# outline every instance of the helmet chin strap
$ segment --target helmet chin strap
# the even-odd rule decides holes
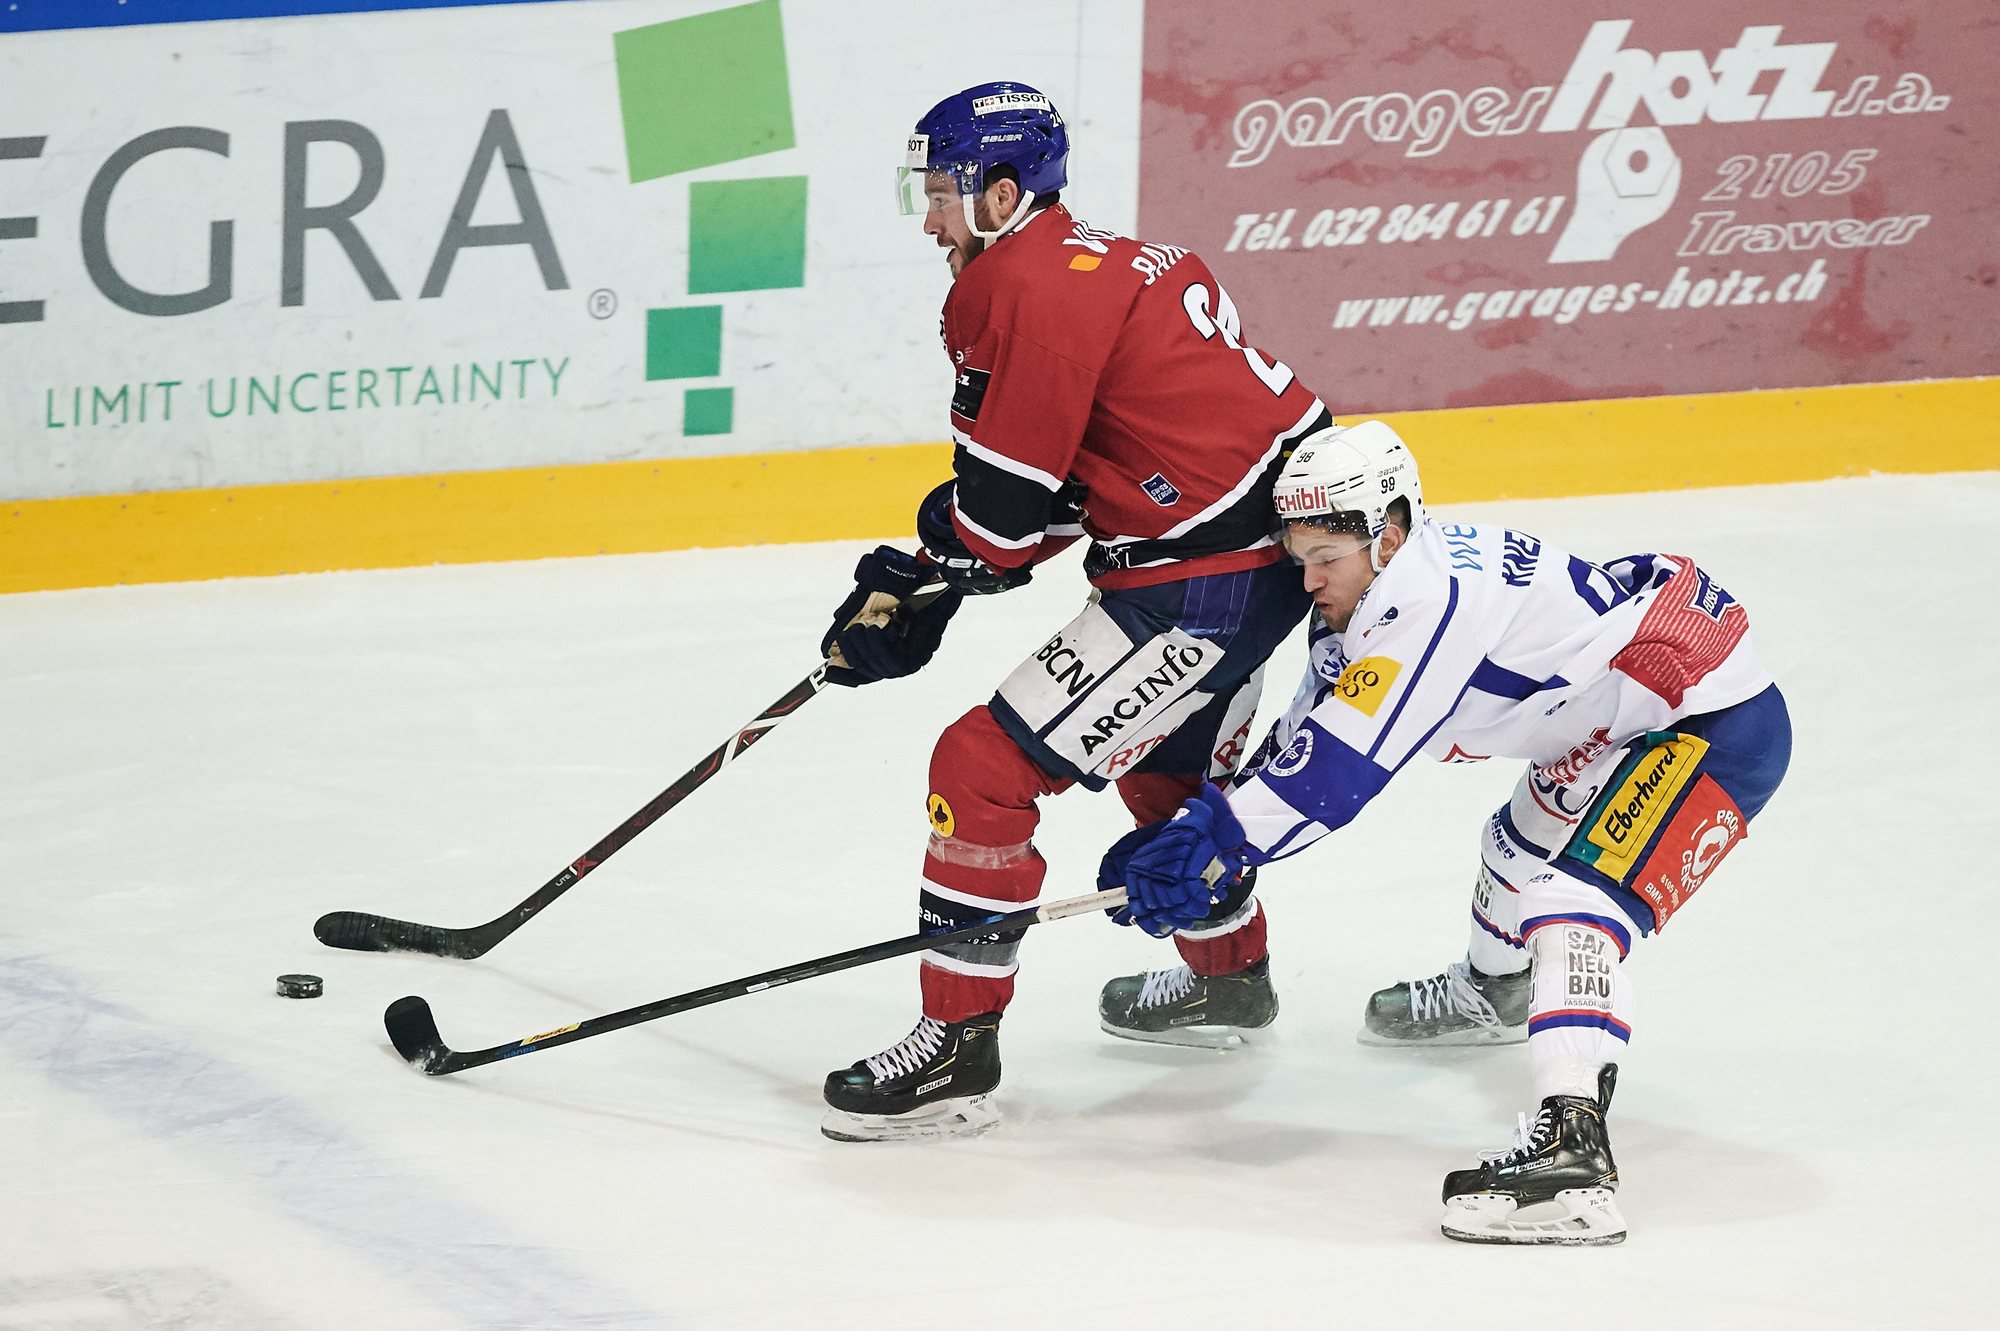
[[[967,194],[961,196],[964,219],[971,234],[983,241],[989,243],[1017,228],[1027,217],[1036,195],[1032,190],[1023,190],[1021,200],[1011,215],[996,229],[990,231],[980,228],[974,219],[975,195]]]

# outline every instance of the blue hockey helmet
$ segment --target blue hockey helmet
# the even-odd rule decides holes
[[[943,99],[919,120],[908,140],[905,162],[898,174],[898,196],[905,215],[927,212],[939,194],[956,193],[971,216],[971,200],[986,188],[990,174],[1000,167],[1012,168],[1024,196],[1016,215],[991,233],[974,231],[987,238],[1004,233],[1025,217],[1034,199],[1064,189],[1069,142],[1063,119],[1043,93],[1022,83],[1002,81],[980,84]]]

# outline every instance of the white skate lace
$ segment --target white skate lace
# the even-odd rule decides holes
[[[878,1082],[913,1072],[931,1060],[942,1046],[946,1029],[944,1024],[926,1015],[906,1038],[880,1053],[864,1060],[866,1068]]]
[[[1556,1117],[1553,1111],[1543,1107],[1538,1113],[1532,1124],[1525,1113],[1518,1113],[1512,1145],[1496,1152],[1483,1152],[1480,1159],[1487,1163],[1499,1164],[1514,1159],[1533,1155],[1545,1146],[1556,1130]]]
[[[1140,1008],[1150,1008],[1175,1001],[1192,991],[1194,974],[1187,965],[1173,968],[1149,972],[1145,975],[1136,1006]]]
[[[1450,964],[1442,974],[1427,979],[1410,982],[1412,1020],[1419,1023],[1440,1017],[1461,1016],[1480,1026],[1497,1028],[1502,1022],[1498,1012],[1479,990],[1472,979],[1468,961],[1461,960]]]

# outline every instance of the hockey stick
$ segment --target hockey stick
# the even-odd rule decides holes
[[[720,771],[784,719],[825,688],[827,665],[842,666],[837,647],[832,658],[817,668],[620,825],[515,907],[485,924],[463,928],[440,927],[354,911],[333,911],[316,920],[313,933],[326,946],[359,951],[412,951],[463,959],[475,959],[490,950]],[[883,608],[871,599],[863,613],[889,614],[899,608],[920,609],[946,590],[940,587],[920,591],[900,606],[891,598]]]
[[[385,1011],[384,1024],[397,1053],[427,1075],[439,1076],[588,1038],[626,1027],[799,981],[951,943],[1029,927],[1067,917],[1116,908],[1126,903],[1126,890],[1118,888],[988,917],[975,923],[893,939],[692,991],[480,1050],[458,1051],[444,1045],[428,1002],[418,995],[400,998]],[[1211,874],[1219,873],[1221,865],[1211,865]]]

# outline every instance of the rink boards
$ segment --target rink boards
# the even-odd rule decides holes
[[[973,59],[922,3],[654,0],[411,6],[303,0],[9,5],[0,22],[0,590],[909,534],[915,498],[949,473],[944,414],[951,378],[931,322],[949,284],[939,251],[893,208],[890,181],[909,122],[940,91],[999,75],[1041,85],[1066,113],[1074,141],[1065,203],[1095,224],[1193,247],[1229,287],[1250,340],[1289,363],[1345,420],[1383,415],[1408,432],[1440,500],[1546,496],[1999,467],[2000,252],[1984,219],[2000,204],[2000,164],[1974,146],[2000,116],[1978,4],[1691,1],[1670,15],[1561,0],[1504,25],[1462,0],[1380,7],[1272,0],[1253,25],[1187,0],[1023,0]]]
[[[949,445],[917,444],[56,499],[15,503],[0,511],[0,592],[302,572],[861,538],[908,539],[917,501],[950,470]],[[2000,379],[1983,379],[1385,414],[1419,450],[1433,503],[1679,489],[1904,472],[2000,469]]]

